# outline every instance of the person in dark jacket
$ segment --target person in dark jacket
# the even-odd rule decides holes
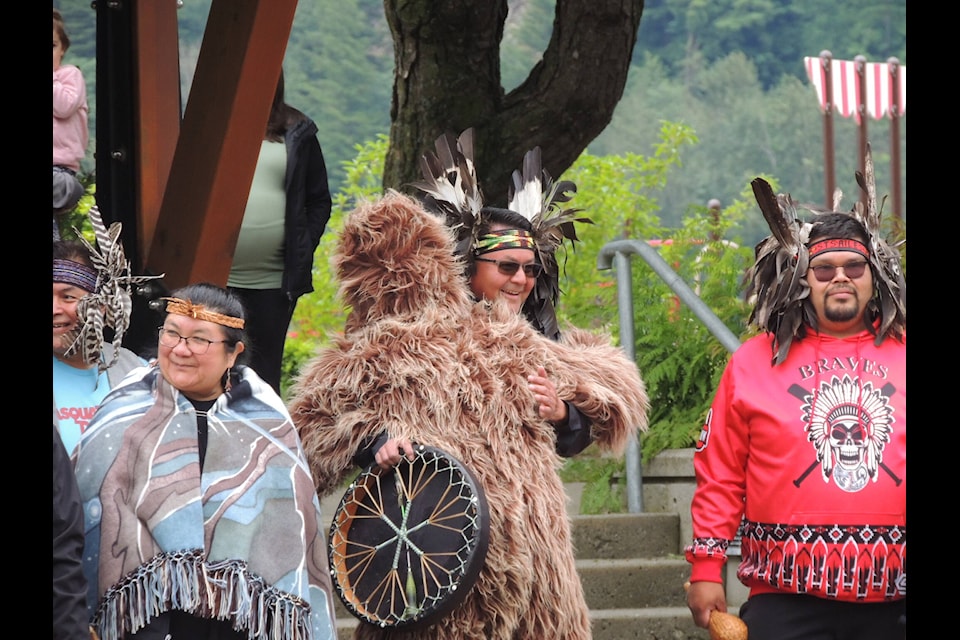
[[[91,638],[86,605],[87,584],[82,567],[82,556],[84,545],[84,517],[77,483],[73,468],[57,427],[53,424],[53,557],[52,567],[53,577],[53,640],[87,640]]]
[[[283,72],[281,71],[250,191],[227,284],[250,311],[247,328],[250,345],[250,366],[279,393],[285,339],[299,296],[313,291],[312,272],[314,253],[331,215],[332,203],[324,159],[317,136],[318,128],[309,117],[285,102]]]

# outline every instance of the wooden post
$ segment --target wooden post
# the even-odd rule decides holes
[[[904,231],[903,226],[902,195],[901,182],[899,132],[900,110],[900,68],[897,57],[892,57],[887,60],[889,70],[892,101],[890,116],[891,175],[894,224],[894,232],[898,235]]]
[[[710,233],[710,240],[716,242],[720,240],[719,228],[721,209],[721,203],[719,199],[713,198],[708,201],[707,205],[710,211],[711,218],[713,227]]]
[[[823,115],[824,151],[825,195],[825,206],[830,210],[833,206],[833,195],[835,188],[834,142],[833,121],[834,104],[833,99],[832,64],[832,53],[828,50],[824,50],[819,54],[820,62],[824,70],[824,111]]]
[[[866,105],[866,60],[864,56],[859,55],[854,58],[857,84],[857,104],[856,111],[858,130],[859,168],[861,173],[865,173],[868,138],[867,124],[868,116]],[[860,199],[866,209],[868,198],[867,194],[860,192]]]

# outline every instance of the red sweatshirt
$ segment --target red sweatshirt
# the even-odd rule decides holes
[[[685,553],[692,566],[691,581],[720,582],[728,546],[744,516],[738,577],[755,594],[774,592],[802,593],[835,600],[873,602],[905,598],[906,594],[906,343],[888,339],[878,348],[872,335],[867,332],[844,340],[815,334],[793,342],[788,356],[782,364],[772,367],[771,335],[761,335],[748,340],[732,356],[724,372],[694,455],[697,486],[691,507],[694,540]]]

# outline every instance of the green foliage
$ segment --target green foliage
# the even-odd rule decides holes
[[[800,3],[783,0],[720,0],[709,4],[700,0],[646,0],[626,89],[609,126],[589,145],[592,156],[619,156],[648,149],[658,141],[660,120],[667,118],[698,132],[699,144],[684,154],[683,170],[671,174],[671,188],[656,194],[662,226],[680,227],[686,207],[716,198],[726,205],[735,200],[743,184],[763,172],[775,173],[798,202],[824,202],[824,122],[801,59],[830,49],[835,58],[849,60],[860,54],[877,63],[894,56],[906,66],[905,0],[853,0],[843,3],[816,0]],[[389,130],[394,66],[393,44],[381,0],[299,0],[284,60],[288,99],[317,122],[332,191],[338,191],[355,144]],[[555,0],[510,1],[500,54],[504,91],[520,86],[540,59],[553,33]],[[89,0],[59,0],[73,41],[64,61],[80,66],[87,80],[92,152],[96,145],[96,15]],[[212,0],[190,0],[177,10],[183,99],[187,96]],[[858,131],[853,118],[833,118],[836,184],[849,194],[857,193],[853,173],[858,163]],[[891,194],[891,122],[870,120],[868,124],[877,170],[878,193]],[[899,120],[900,177],[903,209],[906,203],[906,117]],[[767,232],[759,214],[744,222],[743,239],[754,243]]]
[[[299,374],[304,365],[312,358],[323,341],[318,331],[312,328],[303,333],[299,330],[291,327],[284,345],[284,351],[281,366],[281,397],[287,398],[290,387]],[[307,324],[302,319],[291,324]]]
[[[567,262],[560,282],[563,293],[557,313],[577,326],[599,329],[619,338],[617,289],[613,274],[598,273],[595,258],[609,241],[625,238],[655,242],[668,264],[735,335],[742,335],[749,311],[739,294],[743,275],[753,256],[752,248],[739,246],[737,236],[749,208],[745,182],[743,199],[720,211],[691,205],[678,228],[665,227],[660,220],[658,198],[666,188],[669,171],[682,165],[679,154],[699,141],[690,127],[665,121],[660,126],[660,138],[649,158],[633,154],[598,157],[585,153],[562,178],[574,180],[579,187],[575,202],[596,225],[580,228],[581,242]],[[650,429],[641,439],[643,457],[648,460],[663,449],[693,446],[728,355],[722,344],[651,268],[638,258],[632,261],[631,277],[636,360],[651,400]]]
[[[698,141],[690,127],[668,122],[661,122],[660,139],[653,147],[653,154],[647,157],[634,153],[598,157],[585,152],[561,178],[576,182],[578,190],[574,203],[595,224],[579,226],[578,233],[581,240],[572,250],[558,256],[561,264],[561,297],[558,309],[559,318],[581,327],[607,331],[617,337],[616,288],[612,272],[598,272],[596,261],[601,250],[608,242],[622,238],[660,237],[665,231],[657,214],[659,194],[665,189],[669,172],[680,165],[680,150]]]
[[[281,378],[281,392],[284,397],[305,363],[316,353],[317,349],[329,343],[331,336],[342,331],[348,310],[344,308],[338,294],[338,284],[330,263],[345,218],[359,200],[376,197],[381,191],[380,184],[389,136],[380,133],[375,140],[355,147],[356,155],[353,160],[343,163],[343,171],[346,177],[342,189],[334,196],[331,218],[315,254],[313,272],[314,291],[301,297],[298,301],[285,344]]]
[[[625,475],[625,463],[623,458],[591,455],[591,447],[577,457],[567,459],[560,471],[561,478],[566,483],[584,482],[580,503],[580,514],[589,515],[625,512],[627,504],[624,479]]]
[[[636,360],[650,396],[649,430],[641,436],[642,457],[645,462],[664,449],[689,447],[695,444],[721,374],[730,354],[688,306],[682,304],[668,285],[644,263],[635,261],[633,268],[634,327]],[[691,207],[681,229],[671,232],[661,245],[660,251],[664,259],[728,329],[740,337],[745,332],[749,308],[740,294],[743,274],[752,261],[753,250],[725,239],[746,208],[746,203],[738,203],[724,211],[712,211],[704,207]]]
[[[803,56],[816,56],[826,48],[837,58],[852,60],[855,55],[863,55],[872,61],[883,61],[895,55],[906,65],[906,4],[904,0],[853,0],[840,4],[817,0],[799,3],[783,0],[646,0],[635,53],[635,61],[652,52],[666,61],[673,75],[679,76],[695,55],[711,63],[732,53],[741,52],[751,58],[762,70],[761,77],[765,87],[770,88],[786,75],[801,77],[804,72],[800,61]]]
[[[671,174],[670,188],[658,196],[662,225],[679,228],[684,213],[691,204],[705,204],[713,198],[726,205],[736,200],[743,185],[759,174],[772,173],[782,179],[784,187],[797,201],[826,205],[823,119],[815,93],[807,80],[785,75],[777,85],[765,90],[759,78],[757,64],[737,51],[723,58],[698,66],[692,64],[683,77],[672,76],[663,61],[652,56],[632,70],[625,92],[609,126],[590,145],[591,154],[607,156],[649,147],[659,136],[655,120],[643,114],[671,114],[671,119],[696,131],[699,143],[684,153],[683,170]],[[848,206],[859,191],[853,176],[859,161],[858,128],[852,118],[833,117],[833,155],[836,185],[845,192]],[[890,120],[868,122],[875,166],[878,194],[892,194]],[[736,233],[748,244],[754,244],[769,232],[758,209],[742,222]],[[899,119],[901,203],[905,217],[906,193],[906,118]]]
[[[95,244],[95,237],[88,215],[89,209],[96,204],[96,188],[95,175],[91,173],[80,173],[76,176],[84,186],[85,192],[73,210],[60,216],[58,220],[62,240],[73,240],[78,239],[78,231],[91,245]]]
[[[534,2],[512,3],[506,18],[500,56],[502,83],[507,91],[519,86],[526,78],[533,66],[538,62],[552,35],[555,4],[552,0],[548,2]]]
[[[373,141],[369,141],[364,144],[353,146],[357,156],[341,164],[345,177],[345,182],[343,186],[334,197],[334,209],[343,212],[349,212],[359,200],[375,198],[382,193],[382,175],[387,149],[389,145],[389,135],[380,132]]]

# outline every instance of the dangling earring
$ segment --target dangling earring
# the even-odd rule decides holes
[[[223,386],[224,388],[224,392],[226,393],[230,391],[232,387],[232,379],[231,381],[232,373],[232,368],[228,368],[225,373],[225,377]]]

